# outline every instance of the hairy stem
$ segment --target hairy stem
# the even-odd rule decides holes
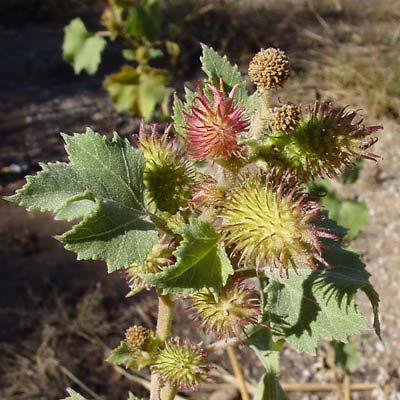
[[[249,133],[251,137],[258,138],[262,135],[264,130],[267,118],[268,111],[269,107],[269,93],[270,92],[266,91],[260,94],[260,108],[258,112],[252,121]]]
[[[173,316],[174,306],[174,301],[172,297],[168,295],[162,295],[158,292],[158,312],[156,332],[158,338],[163,342],[167,340],[171,334],[171,329]],[[159,375],[156,371],[152,371],[151,376],[150,400],[173,400],[177,391],[172,386],[171,390],[167,390],[167,385],[166,389],[161,392],[161,384]]]
[[[176,387],[169,384],[166,384],[161,390],[160,396],[161,400],[174,400],[177,393],[177,391]]]
[[[227,346],[227,351],[234,374],[238,385],[242,400],[250,400],[250,399],[244,378],[242,370],[237,359],[234,347],[230,346]]]

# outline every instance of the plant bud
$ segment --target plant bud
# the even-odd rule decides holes
[[[127,329],[125,336],[126,343],[128,347],[131,351],[142,350],[144,347],[148,339],[150,334],[150,330],[145,328],[141,326],[136,326],[136,325]]]
[[[182,341],[176,338],[167,342],[164,349],[161,349],[153,366],[159,373],[162,381],[167,382],[177,387],[181,390],[194,390],[201,382],[205,381],[208,368],[205,352],[202,349],[188,341]]]
[[[248,130],[249,122],[247,118],[245,118],[244,111],[240,106],[234,104],[233,98],[237,87],[236,85],[226,98],[224,92],[211,85],[209,87],[213,98],[211,99],[205,96],[201,85],[199,83],[198,90],[197,105],[193,106],[190,113],[186,113],[186,122],[187,144],[190,157],[197,159],[205,158],[214,159],[228,159],[233,156],[240,156],[240,147],[237,142],[237,135]]]
[[[271,48],[263,49],[254,56],[249,65],[248,74],[251,81],[256,85],[258,90],[262,91],[282,87],[288,78],[289,76],[289,61],[284,52],[279,49]]]
[[[274,108],[269,114],[268,122],[270,127],[273,131],[284,132],[289,132],[294,131],[297,127],[300,120],[301,112],[299,107],[293,104],[285,104],[281,106]]]
[[[190,189],[190,185],[194,183],[194,171],[190,162],[184,159],[182,155],[172,144],[167,142],[167,131],[162,137],[157,137],[154,125],[151,135],[147,135],[142,124],[140,131],[139,138],[140,145],[146,159],[146,163],[144,171],[144,181],[147,187],[150,203],[153,203],[157,210],[168,212],[174,214],[182,207],[186,206],[188,201],[191,196]]]
[[[161,272],[164,268],[169,266],[173,263],[172,254],[173,249],[169,243],[158,243],[152,248],[143,265],[133,264],[125,270],[127,281],[131,291],[128,296],[132,295],[143,289],[150,289],[152,286],[145,283],[142,275]]]
[[[219,338],[240,337],[243,335],[245,326],[257,323],[257,319],[260,313],[260,303],[255,291],[249,288],[244,282],[236,280],[232,282],[222,289],[220,293],[216,296],[208,290],[204,289],[197,292],[192,296],[192,305],[191,307],[194,312],[194,317],[208,333],[215,333]]]
[[[222,222],[221,230],[227,246],[233,247],[233,255],[240,254],[239,263],[251,264],[255,260],[256,268],[278,268],[281,274],[285,271],[286,275],[290,267],[295,269],[307,265],[313,269],[318,267],[317,261],[327,265],[321,256],[321,244],[319,238],[324,237],[335,238],[331,234],[313,224],[321,218],[319,205],[308,200],[305,194],[301,193],[297,184],[293,183],[289,176],[281,177],[272,172],[265,178],[265,184],[260,176],[248,179],[229,193],[228,199],[221,212]]]

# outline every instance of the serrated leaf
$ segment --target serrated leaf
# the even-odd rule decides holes
[[[63,58],[72,65],[76,74],[78,74],[84,70],[89,74],[94,74],[97,70],[101,60],[101,55],[104,49],[106,42],[104,38],[99,36],[94,35],[88,32],[84,24],[80,18],[76,18],[70,22],[70,24],[65,27],[65,33],[63,47]]]
[[[79,259],[93,259],[106,260],[109,272],[128,266],[134,262],[143,263],[151,249],[157,240],[157,234],[154,230],[154,225],[150,222],[143,220],[143,216],[135,210],[126,207],[109,200],[97,201],[95,209],[82,222],[58,238],[64,244],[66,249],[76,252]]]
[[[12,196],[6,197],[7,200],[14,202],[26,208],[30,211],[47,211],[56,212],[65,205],[66,201],[72,197],[80,194],[85,191],[85,187],[80,181],[75,169],[69,164],[57,162],[56,163],[40,164],[42,170],[36,176],[27,176],[27,183]]]
[[[149,274],[144,277],[146,281],[159,287],[163,288],[165,293],[175,292],[188,293],[204,288],[208,288],[212,290],[217,291],[226,284],[228,277],[234,272],[232,266],[223,246],[219,242],[220,236],[209,223],[199,220],[191,220],[189,224],[182,227],[178,232],[184,238],[174,253],[177,261],[173,266],[166,268],[163,272],[156,274]]]
[[[358,288],[371,294],[371,300],[375,314],[375,326],[379,334],[379,323],[377,317],[377,310],[379,298],[368,281],[369,275],[365,270],[365,266],[356,254],[341,248],[337,245],[326,254],[325,258],[334,267],[307,273],[306,269],[299,271],[301,275],[291,274],[288,278],[281,281],[272,280],[267,288],[268,298],[266,309],[270,317],[272,330],[275,339],[285,339],[298,350],[310,353],[314,353],[320,339],[333,339],[345,342],[350,335],[359,334],[367,329],[366,322],[358,310],[354,297]]]
[[[243,79],[241,75],[237,66],[230,63],[226,56],[221,57],[215,50],[209,47],[202,43],[202,55],[200,59],[202,66],[202,70],[206,73],[208,77],[214,84],[219,85],[219,78],[222,78],[225,84],[231,88],[236,85],[243,85]]]
[[[81,395],[72,389],[71,388],[67,388],[67,392],[69,395],[69,396],[61,400],[88,400],[85,398]]]
[[[89,129],[85,134],[65,135],[66,148],[70,158],[71,164],[58,163],[41,166],[43,170],[33,177],[29,177],[25,186],[8,199],[31,209],[56,212],[56,218],[69,220],[83,218],[81,222],[59,237],[68,250],[76,251],[79,259],[97,259],[107,261],[109,272],[136,263],[143,263],[151,249],[158,239],[156,228],[149,219],[149,213],[144,204],[144,191],[143,172],[145,161],[141,151],[132,148],[128,140],[120,138],[116,133],[111,141]]]
[[[221,57],[214,49],[203,44],[202,45],[202,55],[200,59],[202,65],[202,69],[206,74],[212,83],[218,87],[220,78],[222,78],[227,90],[232,89],[235,85],[239,85],[235,95],[236,102],[243,105],[249,114],[256,109],[255,108],[259,97],[255,96],[250,99],[247,93],[245,82],[245,80],[242,76],[237,65],[230,63],[226,56]]]
[[[186,136],[185,128],[186,121],[185,116],[185,112],[189,112],[192,105],[196,97],[196,93],[185,87],[185,101],[180,100],[175,92],[173,102],[173,113],[172,118],[174,122],[174,127],[176,134],[181,141],[184,141]]]
[[[93,131],[89,130],[83,135],[65,136],[66,148],[72,164],[77,172],[80,180],[91,194],[96,198],[96,205],[91,214],[86,216],[84,220],[60,237],[67,249],[77,252],[79,259],[99,259],[107,262],[109,272],[125,267],[135,262],[143,263],[147,255],[157,240],[157,233],[153,224],[145,219],[147,212],[144,205],[144,189],[143,178],[144,158],[141,152],[132,148],[128,140],[120,138],[116,133],[111,141]]]
[[[72,165],[76,171],[79,179],[88,191],[92,193],[95,198],[108,200],[116,203],[121,206],[139,213],[145,211],[144,202],[144,193],[143,172],[145,161],[141,151],[133,148],[127,139],[123,139],[115,133],[112,141],[88,128],[85,134],[63,135],[66,145],[65,147]]]

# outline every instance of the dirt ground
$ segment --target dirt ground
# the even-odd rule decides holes
[[[244,68],[257,47],[280,46],[287,51],[294,67],[293,82],[282,94],[283,98],[306,103],[320,96],[332,98],[355,107],[363,107],[371,123],[381,122],[385,127],[374,150],[383,157],[378,164],[366,163],[355,185],[341,189],[349,196],[356,196],[368,203],[369,223],[353,245],[362,253],[381,299],[382,343],[372,334],[360,338],[362,353],[361,365],[352,374],[352,382],[380,383],[375,392],[353,393],[353,399],[400,399],[400,247],[400,119],[394,106],[400,99],[400,1],[325,1],[310,3],[292,0],[283,2],[237,1],[239,18],[247,29],[238,33],[238,27],[226,28],[226,13],[218,20],[218,9],[211,9],[209,18],[228,39],[225,43],[218,42],[218,31],[206,42],[225,49]],[[27,212],[21,208],[0,199],[0,398],[5,400],[58,399],[65,395],[64,387],[72,386],[89,398],[124,400],[128,390],[145,397],[146,372],[140,375],[129,375],[104,363],[109,350],[117,345],[127,327],[135,323],[154,327],[156,308],[152,294],[147,293],[125,300],[127,288],[122,274],[107,275],[104,264],[97,262],[79,262],[52,237],[66,228],[62,223],[53,221],[50,215]],[[61,58],[62,22],[43,23],[43,18],[27,22],[18,15],[16,22],[0,21],[1,52],[0,81],[0,195],[9,195],[24,184],[23,176],[38,170],[38,161],[63,160],[65,156],[59,132],[83,132],[86,126],[108,135],[115,130],[128,137],[137,132],[139,120],[114,111],[101,85],[102,77],[118,67],[117,49],[110,49],[110,59],[94,77],[76,76]],[[286,347],[282,354],[282,382],[332,382],[332,373],[323,366],[326,347],[323,343],[317,357],[300,355]],[[370,48],[383,57],[371,59],[374,71],[383,70],[383,79],[399,68],[398,92],[393,92],[395,83],[379,84],[367,89],[356,81],[337,82],[338,70],[356,68],[360,57],[369,57]],[[235,399],[239,395],[229,382],[231,375],[229,364],[222,353],[222,369],[216,369],[216,383],[225,380],[225,384],[206,386],[192,397],[199,399]],[[250,351],[242,350],[239,357],[248,381],[254,385],[261,373],[260,364]],[[176,331],[198,341],[209,340],[191,326],[184,312],[179,312],[175,323]],[[265,25],[259,13],[252,26],[245,16],[265,2]],[[290,393],[289,399],[324,399],[330,394]],[[341,56],[335,50],[344,48],[353,58],[344,58],[348,64],[331,64]],[[361,298],[362,306],[371,320],[372,316],[366,299]],[[188,80],[195,78],[192,71],[184,76]],[[384,54],[389,54],[390,64],[385,64]],[[379,95],[379,107],[372,101]],[[337,8],[338,3],[344,5],[344,11]]]

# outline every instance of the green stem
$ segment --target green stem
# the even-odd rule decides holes
[[[158,292],[158,312],[156,334],[160,341],[165,342],[170,337],[175,303],[173,299],[170,295],[163,295]],[[173,386],[168,390],[169,385],[166,385],[165,388],[161,388],[161,384],[159,375],[154,369],[151,374],[150,400],[173,400],[177,391]]]

